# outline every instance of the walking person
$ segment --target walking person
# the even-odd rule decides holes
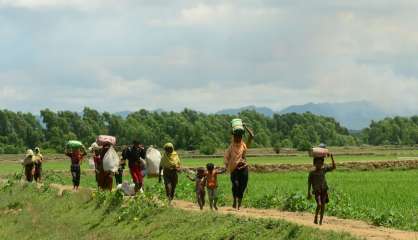
[[[178,171],[180,171],[181,164],[180,159],[177,153],[174,149],[174,145],[172,143],[168,143],[163,146],[165,151],[162,157],[159,169],[159,182],[161,182],[161,176],[163,172],[164,183],[166,192],[166,194],[170,204],[173,199],[174,199],[175,191],[178,181]]]
[[[328,191],[328,187],[326,179],[326,173],[335,170],[336,166],[333,155],[329,154],[331,158],[332,164],[331,166],[324,166],[325,157],[319,156],[314,156],[313,162],[315,169],[309,173],[308,182],[308,199],[311,199],[313,194],[315,196],[315,200],[317,205],[315,213],[314,222],[316,224],[318,224],[318,213],[320,216],[319,225],[322,225],[323,219],[324,214],[326,205],[329,201]],[[320,146],[320,148],[325,148],[325,146]],[[312,194],[311,193],[311,187],[312,189]]]
[[[71,169],[70,167],[71,172],[73,185],[73,190],[77,192],[80,184],[81,173],[80,166],[83,160],[84,156],[88,155],[87,154],[86,151],[83,146],[79,148],[77,148],[70,151],[66,150],[65,153],[71,160]]]
[[[133,181],[135,185],[135,192],[137,193],[143,186],[143,176],[141,172],[141,158],[145,160],[146,154],[145,148],[141,145],[140,145],[139,141],[135,140],[134,142],[133,140],[133,145],[125,149],[122,154],[122,160],[124,161],[128,160],[128,165],[131,175]]]
[[[206,167],[207,167],[206,180],[206,185],[208,193],[208,197],[211,210],[216,209],[214,210],[218,210],[217,206],[218,196],[218,186],[217,175],[223,173],[227,170],[225,169],[215,169],[215,167],[213,163],[208,163]]]
[[[34,165],[34,179],[36,182],[40,182],[42,178],[42,169],[43,157],[41,153],[40,152],[40,148],[36,146],[33,159]]]
[[[233,128],[232,135],[232,142],[228,148],[225,153],[225,166],[230,173],[230,178],[232,185],[233,203],[232,207],[238,210],[240,209],[244,195],[248,182],[249,173],[248,172],[248,167],[246,157],[247,148],[250,146],[254,136],[253,131],[241,123],[241,127]],[[246,130],[249,134],[247,143],[244,143],[243,138]]]
[[[33,157],[34,155],[33,150],[29,149],[26,152],[25,158],[23,161],[22,165],[23,165],[25,177],[28,182],[32,182],[33,180],[34,159]]]
[[[106,154],[109,150],[111,148],[111,144],[109,143],[104,143],[100,151],[100,164],[98,169],[99,171],[99,189],[104,190],[112,191],[113,185],[113,172],[109,171],[105,171],[103,165],[104,158]]]

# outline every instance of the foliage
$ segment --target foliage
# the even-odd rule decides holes
[[[26,148],[32,148],[39,146],[50,151],[62,152],[66,141],[76,139],[88,145],[94,141],[97,135],[106,134],[117,136],[119,146],[129,144],[135,139],[139,139],[143,144],[148,145],[162,146],[165,142],[173,142],[178,149],[199,150],[204,154],[213,154],[219,148],[225,148],[231,140],[230,131],[230,120],[237,117],[242,118],[247,125],[253,128],[256,135],[253,147],[294,147],[301,150],[305,150],[323,141],[329,145],[338,145],[357,144],[355,138],[350,135],[347,129],[343,127],[333,119],[308,113],[299,114],[293,113],[281,115],[277,114],[272,117],[267,117],[254,111],[245,111],[236,116],[226,115],[206,114],[187,109],[180,112],[154,112],[142,110],[129,114],[126,118],[106,112],[102,113],[90,108],[84,108],[82,113],[67,111],[54,112],[48,109],[42,110],[38,119],[30,113],[17,113],[5,110],[0,111],[0,153],[16,153],[21,152]]]

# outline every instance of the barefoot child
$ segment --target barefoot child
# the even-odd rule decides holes
[[[207,171],[206,175],[207,181],[206,187],[207,185],[208,196],[211,210],[213,210],[213,208],[218,211],[217,204],[217,199],[218,201],[217,192],[217,185],[218,187],[217,180],[217,175],[226,172],[226,169],[215,169],[213,163],[208,163],[207,166]]]
[[[195,186],[196,198],[199,206],[202,211],[205,203],[205,185],[206,181],[205,170],[204,168],[198,168],[196,173],[195,177],[190,177],[188,174],[187,176],[190,180],[195,182]]]
[[[308,182],[308,199],[312,199],[311,190],[312,186],[312,193],[314,194],[317,205],[315,214],[314,223],[318,225],[318,214],[320,211],[320,218],[319,223],[321,226],[325,209],[325,205],[329,202],[328,195],[328,187],[325,176],[326,173],[336,169],[336,165],[332,154],[330,154],[332,161],[332,166],[324,166],[324,157],[314,157],[313,163],[315,167],[315,169],[309,173]]]

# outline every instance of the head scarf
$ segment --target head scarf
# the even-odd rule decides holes
[[[174,169],[180,167],[180,159],[177,153],[177,152],[174,151],[174,145],[171,143],[167,143],[164,145],[164,149],[170,148],[173,149],[173,152],[168,154],[169,153],[165,152],[164,153],[161,160],[161,166],[164,168]]]

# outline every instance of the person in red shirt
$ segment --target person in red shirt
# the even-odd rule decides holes
[[[65,153],[71,160],[71,171],[73,186],[73,190],[77,191],[79,187],[80,183],[80,175],[81,177],[80,164],[81,164],[83,159],[87,154],[84,148],[80,148],[82,149],[75,149],[70,152],[66,151],[66,153]]]
[[[141,162],[141,158],[144,159],[146,158],[146,151],[144,147],[137,140],[133,141],[133,145],[125,149],[122,154],[122,160],[128,160],[128,164],[132,178],[133,181],[135,185],[135,192],[138,192],[143,186],[143,176],[141,172],[142,169],[143,171],[144,166],[142,166]]]

